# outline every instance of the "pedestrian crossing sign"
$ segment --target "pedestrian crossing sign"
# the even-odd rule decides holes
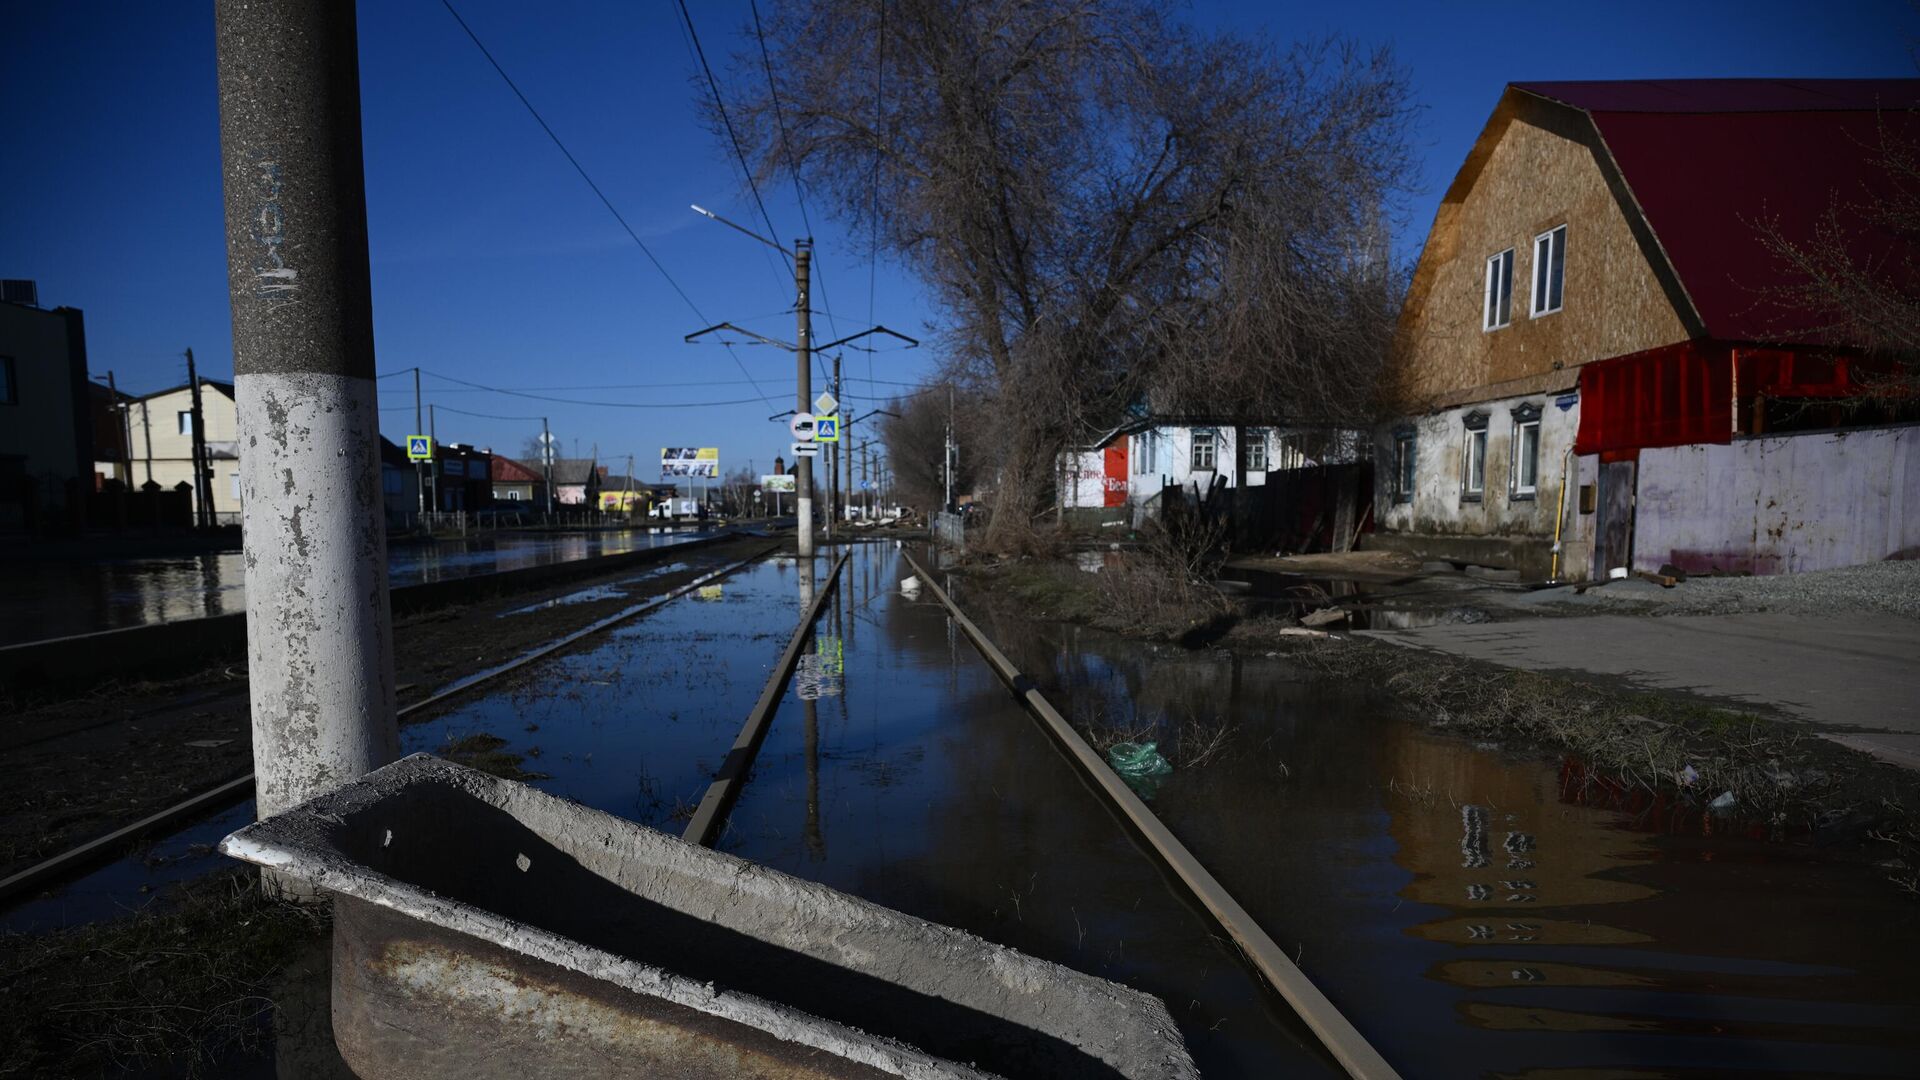
[[[814,440],[824,442],[836,442],[841,440],[838,431],[838,418],[836,414],[832,416],[815,416]]]
[[[430,436],[424,435],[408,435],[407,440],[407,456],[410,461],[428,461],[432,459],[432,440]]]

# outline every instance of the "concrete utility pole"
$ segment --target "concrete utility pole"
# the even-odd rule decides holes
[[[396,759],[398,752],[391,622],[385,557],[354,5],[288,0],[214,0],[226,228],[243,501],[250,701],[258,815],[270,816]]]
[[[812,247],[810,240],[795,243],[795,273],[797,292],[797,411],[807,414],[811,408],[811,359],[809,278]],[[802,455],[797,458],[797,479],[798,553],[804,557],[812,555],[814,548],[812,513],[812,457]]]
[[[694,211],[756,239],[792,258],[795,266],[798,343],[790,344],[750,331],[727,322],[722,322],[687,335],[685,341],[692,342],[706,335],[724,331],[732,331],[768,344],[793,350],[796,355],[796,413],[808,414],[811,408],[811,355],[815,350],[812,340],[809,284],[812,243],[811,238],[796,241],[794,250],[790,252],[773,241],[696,205]],[[812,470],[810,457],[802,455],[796,461],[796,502],[799,554],[809,556],[813,553],[812,498]],[[917,346],[919,341],[877,325],[866,330],[828,343],[821,349],[831,349],[874,334],[884,334],[907,342],[909,347]]]
[[[552,465],[553,461],[552,440],[547,417],[542,417],[542,456],[545,497],[545,513],[551,515],[553,511],[553,488]]]
[[[419,461],[415,461],[418,512],[423,516],[427,509],[427,498],[424,463]],[[419,367],[415,366],[413,370],[415,397],[415,419],[414,432],[419,433],[422,420],[421,414],[422,402]]]
[[[208,478],[210,465],[204,432],[204,417],[200,382],[192,350],[188,348],[184,353],[187,367],[190,390],[191,453],[194,479],[192,486],[195,506],[195,526],[201,528],[209,527],[213,522],[210,502],[211,488]]]

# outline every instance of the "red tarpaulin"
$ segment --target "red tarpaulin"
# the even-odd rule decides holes
[[[1581,455],[1694,444],[1731,442],[1735,399],[1835,397],[1857,393],[1848,357],[1787,350],[1738,349],[1715,342],[1685,342],[1586,365],[1580,372],[1581,417],[1574,452]]]
[[[1121,437],[1105,448],[1103,456],[1104,474],[1104,494],[1103,505],[1108,508],[1127,506],[1128,492],[1128,438]]]

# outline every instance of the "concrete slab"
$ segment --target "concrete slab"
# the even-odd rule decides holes
[[[336,894],[334,1019],[340,1050],[360,1077],[477,1079],[489,1077],[908,1077],[955,1080],[994,1076],[1186,1079],[1198,1074],[1164,1005],[1151,996],[699,846],[551,795],[417,754],[226,838],[221,850]]]
[[[1847,744],[1913,767],[1920,767],[1920,623],[1891,616],[1861,615],[1828,619],[1773,613],[1648,618],[1611,615],[1363,632],[1367,636],[1524,670],[1580,672],[1620,677],[1650,689],[1683,691],[1765,707],[1823,728],[1847,731]]]

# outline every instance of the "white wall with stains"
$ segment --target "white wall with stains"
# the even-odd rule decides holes
[[[1641,451],[1638,481],[1634,568],[1654,571],[1667,562],[1693,573],[1721,569],[1761,574],[1803,572],[1920,554],[1920,425],[1736,439],[1727,445],[1697,445]]]

